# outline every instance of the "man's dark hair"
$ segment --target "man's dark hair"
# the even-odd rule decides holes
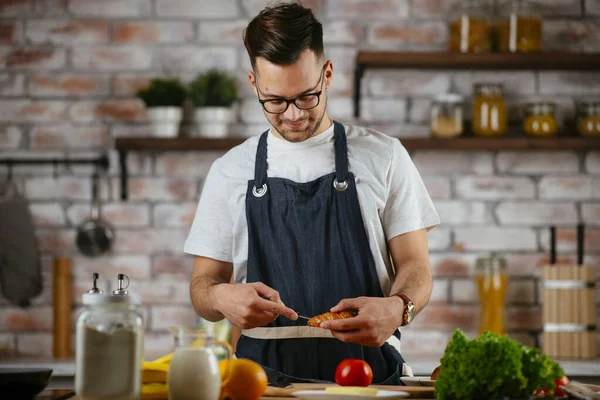
[[[244,43],[250,58],[253,69],[256,69],[256,57],[262,57],[271,63],[278,65],[290,65],[297,61],[303,51],[309,49],[313,51],[318,58],[323,57],[323,30],[322,25],[315,17],[311,9],[303,7],[300,3],[280,3],[263,9],[249,24],[244,32]]]

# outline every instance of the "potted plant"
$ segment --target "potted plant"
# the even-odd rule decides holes
[[[237,83],[234,77],[223,71],[212,69],[211,70],[198,74],[190,84],[188,90],[190,99],[194,105],[195,109],[196,131],[197,135],[204,137],[222,137],[227,136],[228,128],[229,123],[234,121],[234,115],[233,104],[237,101],[238,95]]]
[[[152,136],[163,137],[174,137],[178,136],[179,128],[183,113],[182,108],[183,103],[187,95],[187,90],[178,78],[153,78],[148,87],[138,90],[136,95],[146,104],[148,117],[150,124]]]

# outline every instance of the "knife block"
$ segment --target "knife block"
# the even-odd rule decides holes
[[[550,357],[568,359],[591,359],[597,357],[596,342],[596,308],[595,301],[596,297],[595,286],[596,272],[593,267],[582,265],[562,265],[555,264],[543,266],[542,271],[542,316],[543,320],[542,351]]]

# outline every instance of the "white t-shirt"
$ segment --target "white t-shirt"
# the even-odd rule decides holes
[[[424,228],[431,229],[441,222],[419,174],[406,150],[399,140],[371,129],[349,125],[345,125],[349,162],[349,171],[354,174],[362,215],[383,293],[388,296],[394,277],[394,271],[387,248],[387,241],[398,235]],[[254,179],[255,161],[259,134],[233,148],[213,163],[206,178],[189,235],[184,246],[184,252],[233,263],[235,283],[244,283],[246,279],[248,248],[248,234],[245,210],[245,197],[249,180]],[[267,142],[268,160],[267,176],[285,178],[297,182],[308,182],[335,171],[334,135],[332,125],[326,131],[301,143],[290,143],[269,133]]]

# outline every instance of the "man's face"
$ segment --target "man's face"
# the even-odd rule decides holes
[[[305,50],[298,61],[292,65],[284,66],[273,64],[260,57],[256,61],[256,76],[250,71],[249,76],[250,81],[259,100],[266,101],[265,107],[272,111],[279,111],[287,107],[283,113],[269,113],[263,108],[266,117],[277,132],[286,140],[292,142],[301,142],[313,136],[319,129],[325,115],[327,99],[326,90],[331,82],[333,68],[331,62],[325,63],[317,58],[311,50]],[[314,106],[317,97],[305,96],[322,91],[318,99],[318,104],[315,108],[305,109]],[[297,103],[300,107],[293,103],[286,104],[285,99],[289,100],[297,97]]]

